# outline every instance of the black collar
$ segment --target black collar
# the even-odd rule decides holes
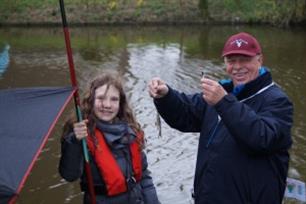
[[[271,73],[267,71],[267,72],[257,77],[256,79],[249,82],[242,86],[240,91],[236,94],[235,94],[238,100],[241,100],[247,98],[251,96],[257,92],[261,89],[271,84],[272,82],[272,78]],[[233,93],[234,86],[232,81],[222,84],[223,88],[229,93]]]

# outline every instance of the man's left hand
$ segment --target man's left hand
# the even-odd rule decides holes
[[[203,95],[203,99],[210,105],[214,105],[218,103],[227,93],[223,88],[218,82],[208,78],[203,77],[201,80],[201,84]]]

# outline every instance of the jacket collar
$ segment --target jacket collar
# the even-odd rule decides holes
[[[126,122],[119,122],[121,121],[114,123],[108,123],[101,121],[97,121],[96,123],[96,127],[102,132],[106,141],[109,145],[114,147],[117,148],[121,148],[128,144],[132,143],[136,137],[135,133],[129,126]]]
[[[223,80],[219,81],[219,82],[227,92],[232,94],[236,96],[238,100],[242,100],[252,96],[262,89],[268,86],[272,83],[272,78],[271,74],[265,67],[261,67],[259,71],[259,76],[255,79],[245,84],[234,87],[232,80]]]

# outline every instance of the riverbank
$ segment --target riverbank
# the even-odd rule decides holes
[[[103,0],[99,1],[93,0],[65,0],[67,17],[70,25],[126,25],[135,24],[140,25],[199,24],[267,24],[278,26],[301,25],[306,23],[306,1],[303,2],[295,0],[284,0],[281,5],[276,0],[255,1],[245,0],[244,2],[231,0],[225,2],[218,0],[213,1],[205,0],[190,0],[188,1],[178,0]],[[5,26],[48,26],[61,25],[60,11],[59,6],[57,1],[43,0],[28,0],[18,1],[2,0],[0,3],[0,25]]]

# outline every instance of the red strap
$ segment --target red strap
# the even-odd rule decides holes
[[[142,176],[142,157],[139,144],[135,140],[130,146],[130,150],[132,157],[132,164],[133,168],[134,176],[137,182],[141,180]],[[137,135],[138,140],[143,141],[143,134],[142,132],[138,132]]]
[[[112,155],[105,141],[104,137],[100,131],[96,130],[95,133],[98,143],[96,149],[92,140],[93,139],[87,139],[90,152],[92,153],[97,165],[99,170],[102,175],[106,185],[107,192],[110,196],[125,192],[127,189],[124,176],[123,175],[120,169],[120,168]]]
[[[87,142],[89,150],[93,156],[93,157],[104,180],[106,185],[107,193],[110,197],[127,191],[126,180],[121,170],[113,156],[108,146],[105,141],[104,136],[101,131],[96,128],[95,133],[97,141],[97,146],[95,146],[92,137],[87,137]],[[140,147],[136,141],[130,145],[131,156],[132,158],[132,163],[134,175],[137,182],[141,180],[142,174],[142,161]],[[144,137],[140,132],[136,137]]]

